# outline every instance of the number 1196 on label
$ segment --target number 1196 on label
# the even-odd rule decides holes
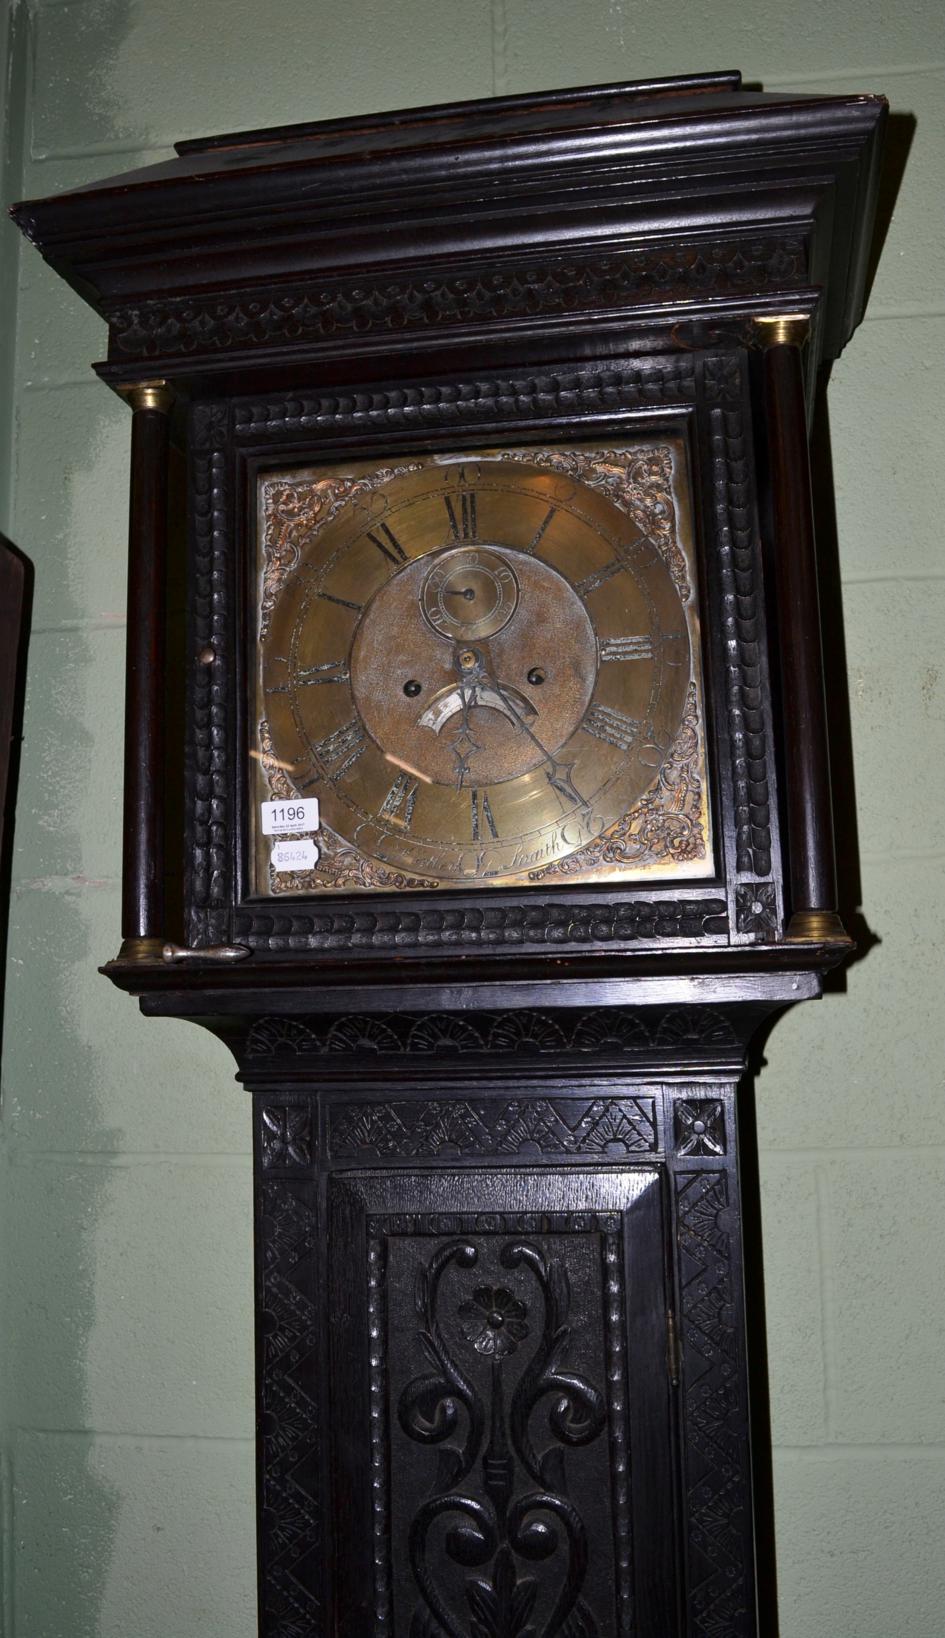
[[[308,834],[317,831],[319,827],[319,803],[317,798],[299,798],[290,800],[261,802],[260,806],[262,831],[264,835]]]

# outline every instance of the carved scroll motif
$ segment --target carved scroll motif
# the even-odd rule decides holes
[[[431,1369],[405,1384],[396,1408],[402,1434],[438,1454],[431,1487],[412,1518],[407,1536],[410,1565],[418,1597],[409,1628],[410,1638],[537,1638],[538,1633],[564,1638],[600,1638],[599,1624],[582,1596],[590,1560],[587,1528],[568,1490],[567,1453],[595,1443],[608,1424],[604,1395],[583,1376],[568,1370],[570,1287],[564,1264],[527,1239],[508,1240],[498,1255],[510,1284],[475,1281],[479,1252],[471,1239],[443,1243],[418,1271],[415,1302],[420,1342]],[[447,1342],[441,1311],[443,1275],[450,1267],[467,1274],[452,1328],[460,1344]],[[527,1349],[531,1354],[514,1380],[507,1380],[506,1362]],[[476,1356],[489,1362],[488,1391],[482,1392],[483,1376],[471,1368]]]

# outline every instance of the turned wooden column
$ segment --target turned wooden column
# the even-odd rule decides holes
[[[788,877],[790,917],[785,937],[800,942],[849,940],[837,912],[837,889],[826,709],[823,680],[817,563],[811,492],[808,437],[801,349],[808,329],[806,315],[791,315],[758,322],[758,332],[765,346],[764,381],[768,431],[785,755],[789,869]]]
[[[164,847],[163,843],[165,590],[166,577],[169,414],[174,394],[164,381],[141,383],[122,391],[132,410],[126,660],[121,959],[159,959],[164,939]]]

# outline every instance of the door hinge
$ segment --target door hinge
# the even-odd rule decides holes
[[[680,1343],[675,1314],[672,1309],[667,1309],[666,1315],[667,1329],[667,1366],[671,1384],[674,1388],[679,1385],[681,1362]]]

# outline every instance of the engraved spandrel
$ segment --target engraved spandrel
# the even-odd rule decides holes
[[[321,531],[351,499],[379,487],[392,477],[418,470],[418,463],[407,463],[394,467],[381,467],[362,475],[335,473],[321,475],[289,473],[262,480],[260,486],[261,545],[260,640],[267,636],[272,611],[285,583],[303,564],[303,550],[316,541]]]

